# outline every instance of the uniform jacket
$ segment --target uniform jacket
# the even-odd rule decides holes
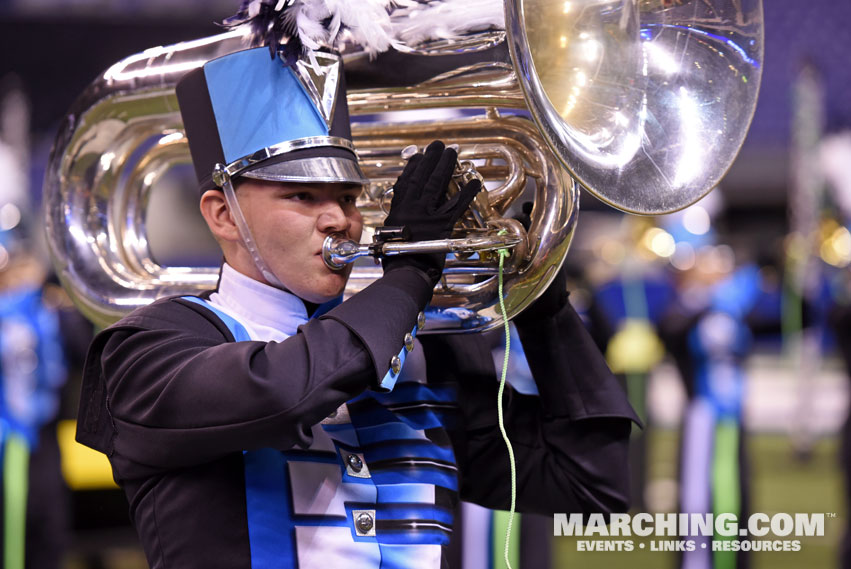
[[[369,549],[378,567],[442,567],[457,496],[487,507],[507,509],[509,502],[509,462],[497,424],[495,371],[489,344],[477,335],[424,336],[413,349],[423,365],[407,364],[392,393],[372,391],[387,374],[391,358],[400,352],[430,294],[430,286],[416,269],[395,269],[351,299],[298,327],[293,335],[282,342],[237,341],[230,326],[208,308],[188,298],[163,299],[138,310],[95,338],[86,362],[77,440],[109,455],[115,478],[128,495],[131,515],[152,568],[191,567],[335,567]],[[524,396],[507,389],[506,422],[517,460],[518,510],[543,513],[624,511],[628,501],[627,445],[634,412],[570,304],[547,320],[517,327],[541,396]],[[324,485],[332,474],[338,482]],[[337,541],[325,539],[336,531]]]

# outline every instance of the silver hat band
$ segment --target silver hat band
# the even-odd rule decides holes
[[[365,185],[369,183],[354,157],[349,158],[338,156],[324,156],[320,157],[303,158],[273,163],[267,163],[241,173],[241,177],[276,182],[303,183],[341,183]]]
[[[282,142],[272,146],[263,148],[250,155],[238,159],[228,164],[225,169],[231,177],[235,177],[247,168],[274,157],[298,150],[322,147],[338,147],[355,152],[354,146],[350,140],[341,137],[323,136],[309,137]]]

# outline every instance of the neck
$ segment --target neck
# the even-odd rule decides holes
[[[305,302],[289,292],[269,285],[255,278],[240,272],[226,263],[222,268],[218,291],[210,296],[210,301],[224,309],[256,331],[267,330],[259,335],[266,339],[279,340],[296,333],[297,327],[308,320],[308,308]]]

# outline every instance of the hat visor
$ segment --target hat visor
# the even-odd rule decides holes
[[[369,179],[365,177],[356,160],[347,157],[331,156],[323,156],[298,159],[262,165],[242,173],[241,176],[267,181],[300,183],[345,183],[363,185],[369,184]]]

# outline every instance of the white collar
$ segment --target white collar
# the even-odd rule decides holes
[[[307,311],[303,301],[291,293],[260,282],[240,273],[225,263],[223,266],[218,291],[212,294],[209,300],[214,305],[234,317],[246,327],[252,339],[267,341],[280,341],[295,334],[298,326],[308,322]]]

